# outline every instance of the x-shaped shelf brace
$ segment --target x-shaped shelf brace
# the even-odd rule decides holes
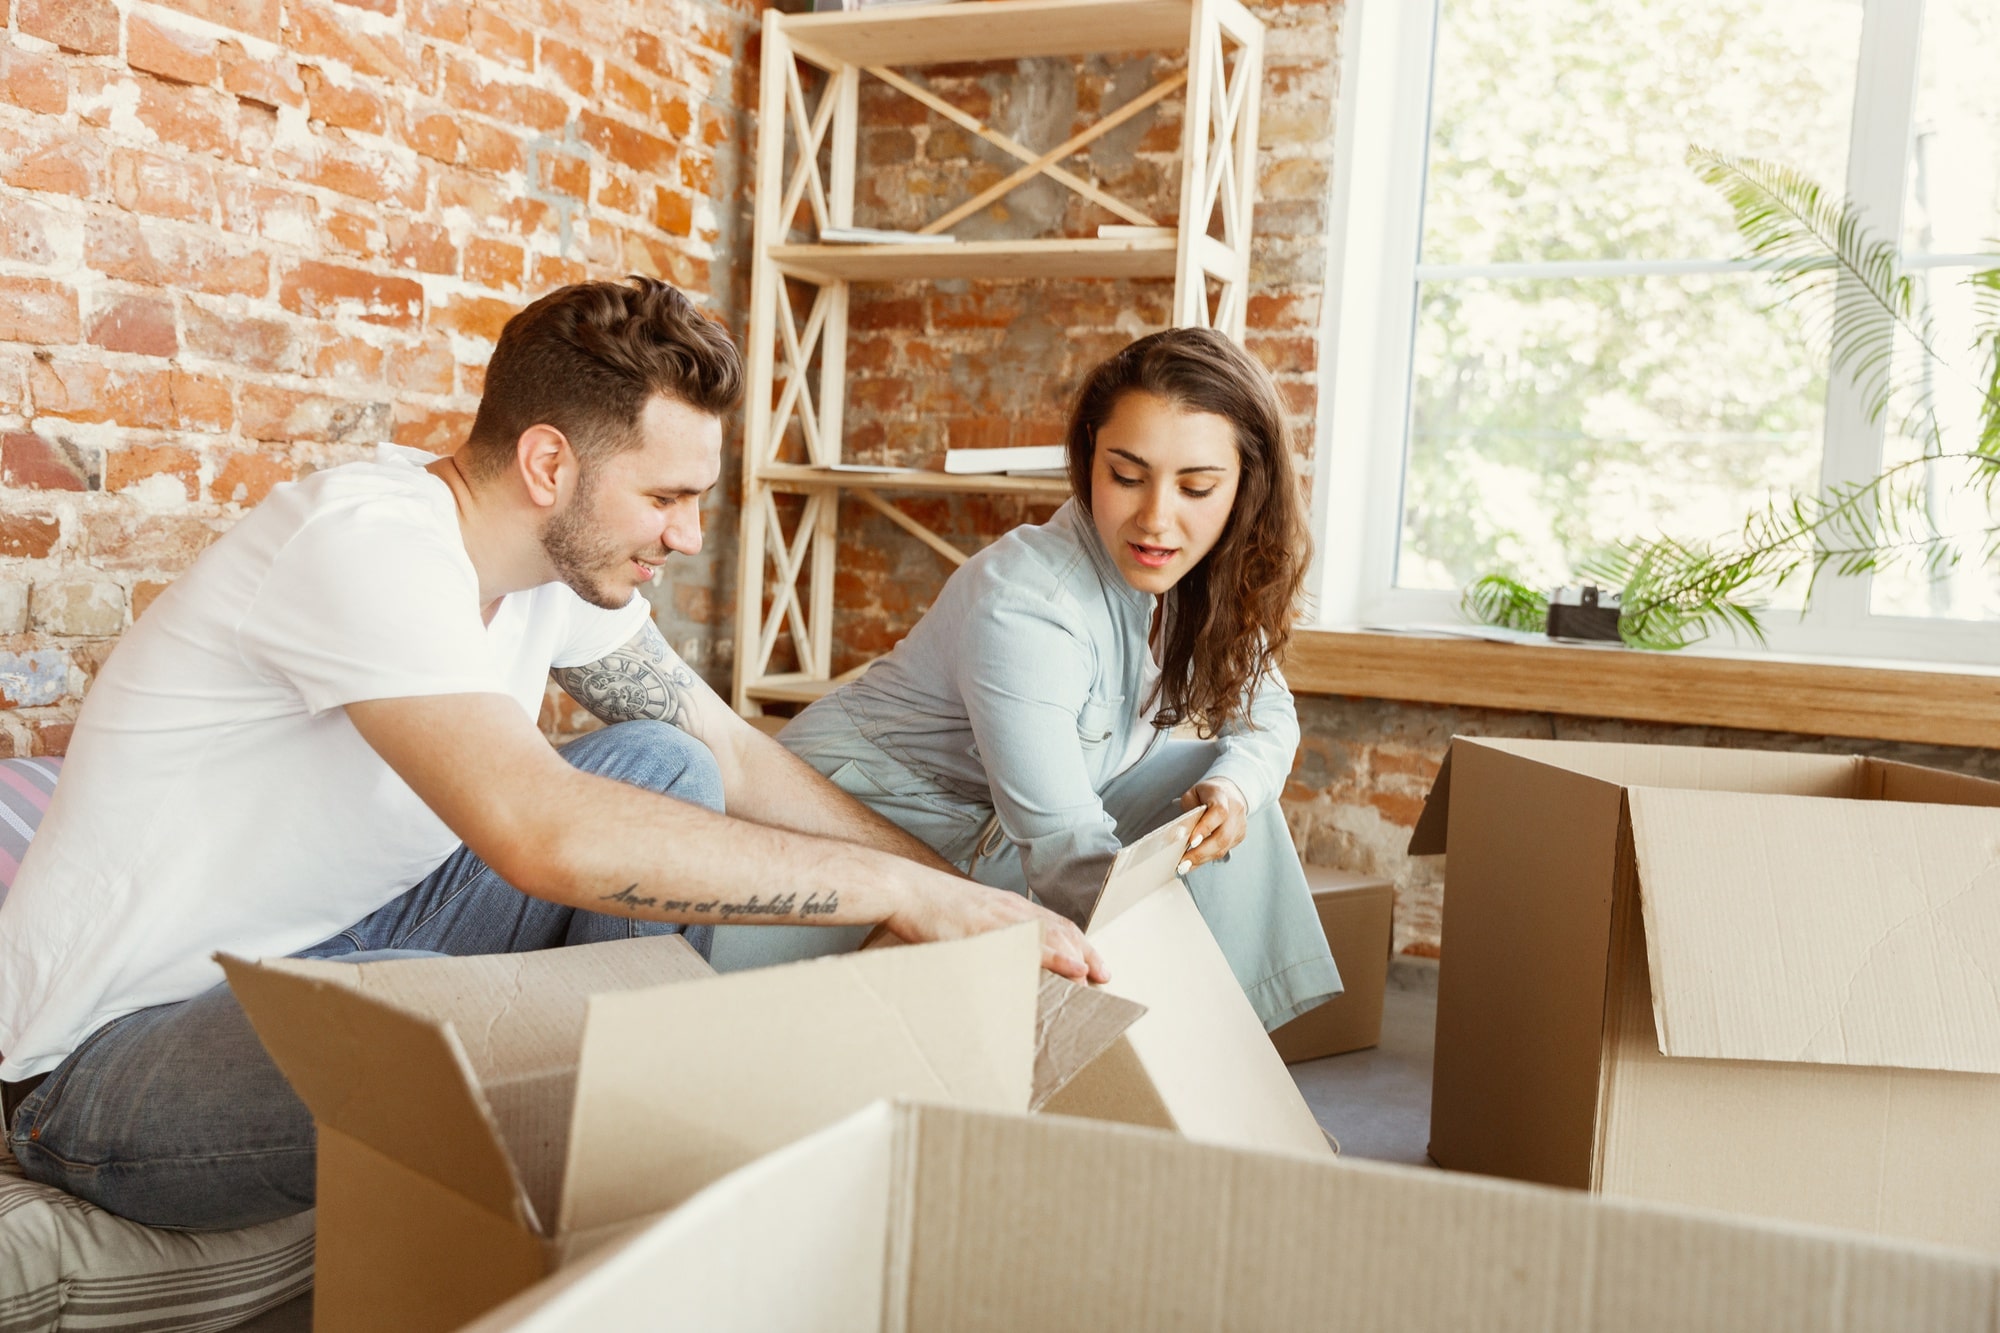
[[[1224,90],[1224,96],[1210,98],[1212,137],[1206,180],[1201,191],[1202,207],[1196,215],[1205,223],[1221,200],[1224,223],[1224,244],[1234,247],[1239,244],[1245,220],[1239,217],[1235,140],[1251,82],[1247,69],[1241,64],[1231,78],[1219,28],[1211,34],[1200,57],[1210,62],[1214,84]]]
[[[819,286],[809,308],[803,333],[796,323],[789,296],[781,292],[778,307],[778,328],[783,346],[783,364],[779,371],[784,378],[784,387],[771,419],[771,437],[764,442],[763,459],[774,461],[778,458],[785,432],[796,407],[811,466],[823,466],[832,461],[819,428],[818,410],[808,381],[807,368],[825,330],[831,302],[831,289]]]
[[[1186,72],[1176,72],[1052,150],[1039,154],[888,68],[874,65],[866,72],[1027,165],[919,229],[922,235],[942,232],[1039,175],[1046,175],[1134,225],[1158,226],[1155,220],[1058,164],[1186,84]]]
[[[763,496],[767,557],[777,567],[776,592],[762,629],[756,660],[759,674],[767,670],[781,628],[788,623],[801,667],[824,677],[830,664],[813,661],[814,643],[799,596],[798,581],[824,506],[835,502],[830,495],[810,494],[789,545],[784,537],[774,492]]]
[[[831,87],[824,90],[815,111],[808,117],[797,63],[792,61],[787,71],[785,92],[789,118],[798,143],[798,161],[783,196],[779,214],[781,232],[789,228],[801,199],[809,188],[815,224],[822,229],[831,226],[830,209],[818,166],[819,153],[839,99],[831,94]]]

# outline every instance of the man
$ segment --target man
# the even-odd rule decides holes
[[[1075,978],[1102,972],[1075,927],[1014,895],[974,885],[732,714],[665,646],[637,592],[671,554],[700,551],[699,502],[719,479],[723,417],[741,398],[741,361],[726,335],[667,284],[640,279],[565,287],[522,311],[502,331],[468,442],[444,460],[400,448],[281,487],[198,560],[120,643],[87,699],[53,803],[0,915],[0,1086],[10,1143],[25,1172],[141,1222],[195,1228],[247,1225],[312,1205],[312,1125],[220,980],[213,954],[363,959],[394,951],[464,954],[535,949],[730,921],[882,926],[905,941],[952,939],[1030,919],[1042,923],[1045,966]],[[606,727],[556,752],[533,725],[550,671]]]

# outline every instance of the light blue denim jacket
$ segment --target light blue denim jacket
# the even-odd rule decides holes
[[[1073,915],[1087,912],[1120,844],[1101,798],[1142,725],[1152,732],[1148,754],[1164,736],[1139,719],[1142,672],[1156,597],[1130,587],[1105,551],[1090,517],[1073,499],[1043,525],[1018,527],[974,556],[949,579],[934,606],[894,650],[799,717],[786,732],[787,744],[811,746],[815,732],[850,726],[905,772],[868,775],[887,791],[907,791],[912,777],[970,816],[987,806],[997,813],[1002,832],[1021,849],[1028,886],[1042,902]],[[1291,693],[1275,667],[1254,689],[1247,721],[1240,716],[1224,727],[1207,778],[1228,778],[1241,789],[1253,813],[1275,801],[1291,768],[1299,734]]]

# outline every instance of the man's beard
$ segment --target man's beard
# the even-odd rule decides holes
[[[611,541],[598,533],[593,522],[594,476],[585,470],[569,503],[552,517],[542,532],[541,543],[559,579],[589,604],[606,609],[618,610],[629,603],[631,594],[608,591],[600,581],[605,571],[628,561]]]

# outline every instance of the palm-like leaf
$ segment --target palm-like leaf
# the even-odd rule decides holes
[[[1929,394],[1920,376],[1914,385],[1899,385],[1895,371],[1898,337],[1908,337],[1921,357],[1942,365],[1935,346],[1935,330],[1920,302],[1915,282],[1902,269],[1897,244],[1872,233],[1855,204],[1830,197],[1817,183],[1794,169],[1754,158],[1736,157],[1691,145],[1686,158],[1699,177],[1723,195],[1758,267],[1764,268],[1805,321],[1808,331],[1828,346],[1832,372],[1849,376],[1860,392],[1870,421],[1882,418],[1901,387],[1907,391],[1903,428],[1931,448],[1939,448]]]
[[[1461,606],[1471,618],[1481,623],[1532,633],[1542,632],[1546,629],[1549,606],[1549,598],[1516,579],[1501,574],[1490,574],[1470,585],[1462,595]]]
[[[1751,515],[1733,543],[1685,542],[1670,537],[1622,542],[1582,563],[1581,576],[1623,593],[1620,634],[1632,646],[1675,650],[1729,628],[1763,641],[1759,598],[1795,577],[1807,579],[1806,597],[1825,568],[1850,576],[1907,563],[1936,574],[1975,554],[1983,563],[2000,559],[2000,522],[1958,534],[1939,532],[1932,519],[1926,478],[1930,467],[1966,463],[1989,504],[2000,487],[2000,267],[1973,274],[1978,365],[1970,382],[1983,401],[1977,440],[1953,452],[1944,448],[1930,394],[1931,375],[1897,376],[1898,342],[1907,338],[1927,370],[1950,365],[1937,351],[1935,331],[1893,242],[1873,236],[1852,204],[1832,201],[1816,183],[1787,167],[1691,147],[1688,162],[1730,205],[1752,254],[1827,345],[1832,369],[1856,383],[1871,421],[1900,405],[1906,433],[1922,442],[1921,456],[1894,464],[1867,482],[1831,487],[1824,494],[1789,497]],[[1462,605],[1481,620],[1523,628],[1546,623],[1547,600],[1516,580],[1496,573],[1468,587]]]

